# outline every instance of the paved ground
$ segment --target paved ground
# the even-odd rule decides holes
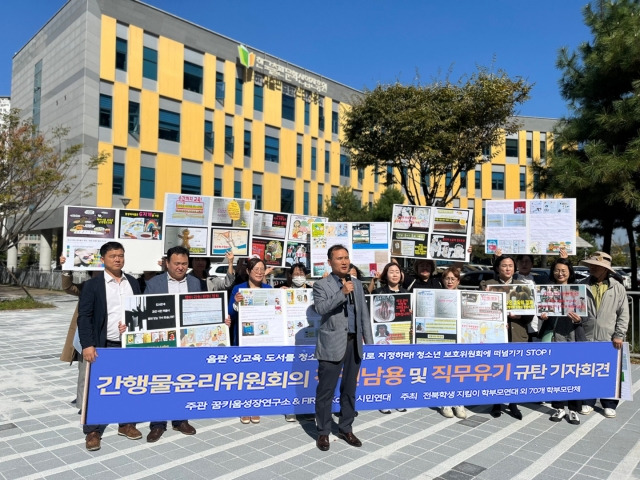
[[[353,428],[365,445],[358,449],[333,436],[329,453],[315,449],[313,423],[286,423],[282,417],[263,417],[260,425],[243,425],[235,418],[191,422],[199,432],[191,438],[169,430],[156,444],[148,444],[144,440],[132,441],[119,436],[111,425],[104,434],[101,451],[91,453],[85,450],[77,409],[69,403],[75,396],[76,367],[60,362],[58,358],[76,301],[73,297],[42,291],[33,291],[37,298],[55,303],[55,310],[0,312],[0,373],[0,478],[95,479],[133,478],[202,479],[362,479],[441,479],[454,480],[537,479],[571,479],[578,480],[640,478],[640,416],[636,403],[626,402],[620,405],[616,419],[605,419],[599,410],[583,419],[580,426],[549,422],[547,405],[525,404],[522,409],[525,419],[518,421],[507,415],[495,420],[489,416],[487,407],[473,407],[468,420],[445,419],[434,410],[426,409],[383,415],[376,411],[361,412]],[[640,365],[634,365],[634,393],[640,389]],[[20,293],[14,289],[0,286],[0,299]],[[139,426],[145,437],[149,430],[147,424]]]

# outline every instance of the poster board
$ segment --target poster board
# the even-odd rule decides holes
[[[516,315],[536,315],[535,290],[535,285],[531,284],[492,284],[486,286],[486,291],[491,292],[504,292],[506,295],[506,304],[507,312]]]
[[[587,297],[587,285],[581,284],[569,284],[565,285],[535,285],[536,311],[536,315],[541,315],[544,313],[550,316],[565,316],[571,312],[583,317],[587,317],[587,305],[586,301]]]
[[[370,317],[371,326],[374,340],[374,344],[380,345],[401,344],[411,344],[413,339],[411,334],[412,328],[412,315],[411,310],[412,304],[411,300],[413,296],[409,293],[395,293],[393,294],[377,294],[367,295]]]
[[[576,255],[576,199],[562,199],[508,200],[486,200],[485,253],[494,253],[499,247],[504,254],[558,255],[561,248],[566,248],[568,255]]]

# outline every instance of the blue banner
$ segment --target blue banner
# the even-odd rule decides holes
[[[317,367],[313,346],[262,347],[211,347],[193,348],[99,349],[97,361],[91,365],[88,382],[87,406],[83,410],[88,424],[261,415],[314,413]],[[461,344],[365,345],[357,392],[357,409],[407,408],[600,398],[619,396],[620,355],[609,342],[573,343],[527,343],[468,345]],[[340,410],[336,396],[334,410]]]

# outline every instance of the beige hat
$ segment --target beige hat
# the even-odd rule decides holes
[[[600,266],[605,268],[613,273],[615,273],[611,265],[612,259],[610,255],[601,251],[597,251],[590,255],[588,259],[581,261],[580,264],[588,266],[591,265]]]

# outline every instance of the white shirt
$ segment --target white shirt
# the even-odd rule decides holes
[[[124,323],[123,310],[124,304],[123,297],[134,295],[132,288],[126,276],[123,273],[120,282],[117,282],[115,278],[105,271],[104,274],[108,317],[107,318],[107,339],[111,341],[120,341],[119,323]]]
[[[188,293],[188,287],[186,274],[182,280],[178,281],[172,277],[167,272],[168,286],[168,293],[171,294],[184,293]]]

